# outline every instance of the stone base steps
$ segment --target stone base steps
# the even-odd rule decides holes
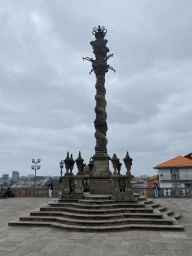
[[[45,222],[55,222],[59,223],[66,224],[70,223],[71,225],[96,226],[109,226],[116,225],[135,224],[153,224],[168,225],[172,225],[173,223],[174,222],[170,219],[156,219],[132,218],[115,219],[109,220],[110,219],[101,220],[88,220],[67,218],[63,217],[45,216],[32,216],[28,217],[19,217],[20,221],[24,221],[24,222],[28,221]]]
[[[54,207],[67,207],[65,206],[74,207],[78,207],[80,209],[85,209],[83,208],[90,209],[104,209],[125,208],[144,208],[145,206],[145,204],[134,204],[136,203],[128,204],[127,202],[123,202],[110,204],[109,203],[105,204],[93,204],[91,201],[91,204],[73,203],[49,203],[49,206]]]
[[[49,226],[68,230],[92,232],[101,231],[119,231],[136,229],[139,230],[158,230],[177,231],[181,231],[185,228],[177,223],[177,219],[180,215],[172,213],[174,212],[165,207],[153,202],[152,200],[145,197],[139,197],[135,194],[136,200],[128,202],[110,200],[112,195],[91,195],[87,193],[84,199],[75,200],[69,199],[67,200],[61,199],[55,202],[48,203],[47,207],[41,207],[39,211],[31,212],[29,217],[20,217],[20,221],[10,222],[9,225],[14,226]]]
[[[39,211],[54,211],[69,212],[83,214],[102,214],[119,213],[126,213],[130,212],[135,213],[153,213],[153,208],[124,208],[106,209],[83,209],[76,207],[43,207],[39,209],[41,210]]]
[[[184,227],[180,225],[161,225],[141,224],[137,224],[109,226],[99,226],[101,227],[95,226],[97,227],[91,226],[84,226],[68,225],[59,223],[51,222],[37,222],[31,221],[33,222],[23,221],[19,221],[17,222],[9,222],[9,226],[22,226],[41,227],[39,226],[46,227],[54,227],[72,231],[87,232],[105,232],[118,231],[137,230],[142,230],[161,231],[183,231]]]
[[[98,220],[113,219],[132,218],[145,218],[160,219],[162,218],[162,214],[158,213],[124,213],[106,214],[100,214],[94,215],[88,214],[90,215],[84,214],[73,213],[67,212],[59,212],[53,211],[55,212],[49,211],[35,211],[37,212],[32,212],[31,211],[30,216],[55,216],[68,218],[83,219],[88,220],[86,219],[93,220]]]

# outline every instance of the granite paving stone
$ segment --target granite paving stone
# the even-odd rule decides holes
[[[166,250],[167,249],[167,245],[165,243],[161,243],[155,242],[157,243],[151,242],[150,241],[149,247],[150,245],[150,249],[155,250]]]
[[[153,251],[154,255],[157,256],[176,256],[176,254],[177,256],[176,251],[171,251],[163,250],[159,250],[157,251]],[[185,255],[181,255],[179,256],[183,256]]]
[[[182,250],[184,251],[177,251],[176,250],[175,255],[179,256],[183,256],[181,255],[186,256],[191,256],[192,255],[190,251],[186,250]]]
[[[183,251],[188,249],[184,246],[185,245],[174,243],[168,243],[167,246],[168,250]]]
[[[3,256],[7,256],[8,254],[8,252],[4,252],[0,251],[0,255]]]

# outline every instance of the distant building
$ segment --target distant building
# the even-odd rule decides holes
[[[148,188],[153,188],[153,183],[156,181],[158,181],[160,187],[159,179],[158,175],[155,175],[151,177],[147,180],[148,182]]]
[[[3,181],[5,181],[9,179],[9,174],[3,174]]]
[[[28,173],[27,178],[31,178],[36,176],[33,174],[29,174]]]
[[[15,180],[19,180],[19,172],[17,171],[13,171],[12,174],[12,179]]]
[[[159,173],[159,179],[161,188],[171,188],[173,183],[173,180],[176,178],[180,182],[180,186],[181,188],[192,187],[192,161],[190,158],[190,154],[186,156],[185,157],[181,156],[176,157],[170,160],[156,166],[154,169],[157,169]]]
[[[148,178],[148,175],[140,175],[139,178],[144,179]]]

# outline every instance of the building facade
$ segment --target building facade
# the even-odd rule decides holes
[[[188,157],[179,156],[177,157],[172,159],[156,166],[156,167],[153,168],[158,170],[159,175],[160,187],[163,188],[170,188],[172,187],[175,180],[178,180],[179,187],[182,188],[192,187],[192,160]]]

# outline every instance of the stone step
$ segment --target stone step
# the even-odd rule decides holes
[[[137,204],[137,203],[136,199],[135,201],[123,201],[107,200],[89,200],[81,199],[77,201],[81,204],[91,204],[89,205],[94,204],[100,204],[98,205],[103,204],[126,204],[124,203],[131,204]],[[63,203],[65,203],[64,201]]]
[[[182,231],[184,230],[184,226],[180,225],[158,225],[142,224],[131,224],[130,227],[131,229],[140,230],[144,230],[161,231]]]
[[[167,216],[171,216],[175,213],[171,210],[165,210],[167,211],[163,211],[163,213],[169,215]]]
[[[65,206],[73,207],[77,207],[83,209],[102,209],[119,208],[133,208],[140,207],[138,208],[143,208],[146,206],[143,204],[130,204],[126,203],[110,204],[90,204],[92,205],[87,204],[71,203],[49,203],[48,205],[52,207],[67,207]]]
[[[142,224],[137,224],[109,226],[100,226],[102,227],[95,226],[97,227],[91,226],[85,226],[69,225],[53,222],[39,222],[31,221],[33,222],[28,221],[24,222],[25,221],[12,221],[14,222],[9,222],[8,226],[24,226],[41,227],[39,226],[46,227],[54,227],[66,230],[74,231],[87,232],[112,232],[117,231],[136,230],[143,230],[162,231],[183,231],[184,227],[181,225],[162,225]]]
[[[28,217],[19,217],[20,221],[29,221],[52,222],[56,222],[64,224],[77,225],[97,226],[119,225],[132,224],[145,224],[168,225],[172,225],[173,223],[173,221],[172,220],[162,219],[147,219],[141,218],[143,219],[137,218],[128,218],[113,220],[85,220],[71,219],[62,217],[46,216],[32,216]]]
[[[171,217],[175,218],[176,220],[180,218],[181,216],[181,214],[179,213],[173,213],[173,215]]]
[[[153,209],[149,207],[150,208],[127,208],[103,209],[82,209],[75,207],[42,207],[41,206],[40,211],[60,211],[73,212],[81,214],[100,214],[117,213],[127,212],[144,213],[152,213],[153,211]]]
[[[109,204],[107,203],[112,204],[119,203],[117,201],[113,200],[95,200],[85,199],[81,199],[77,201],[80,203],[85,204]]]
[[[162,206],[157,209],[161,212],[164,212],[168,209],[164,206]]]
[[[136,199],[140,197],[140,194],[138,193],[133,193],[133,194]]]
[[[113,195],[104,195],[100,194],[102,195],[98,194],[88,194],[84,193],[84,199],[87,200],[110,200],[112,196]]]
[[[153,204],[153,200],[149,199],[146,199],[148,200],[144,201],[145,206],[146,205]]]
[[[90,215],[85,214],[81,214],[66,212],[54,212],[44,211],[46,212],[40,211],[36,211],[38,212],[31,212],[30,215],[33,216],[55,216],[69,218],[81,219],[90,220],[96,220],[109,219],[113,219],[132,218],[155,218],[160,219],[162,218],[162,214],[156,213],[120,213],[110,214],[100,215],[88,214]]]
[[[71,203],[78,203],[78,200],[76,199],[58,199],[58,202],[63,203],[65,202],[68,203],[66,202]]]
[[[157,203],[153,203],[149,205],[153,208],[158,208],[160,205]]]
[[[146,196],[141,196],[137,198],[137,201],[145,201],[146,200]]]

